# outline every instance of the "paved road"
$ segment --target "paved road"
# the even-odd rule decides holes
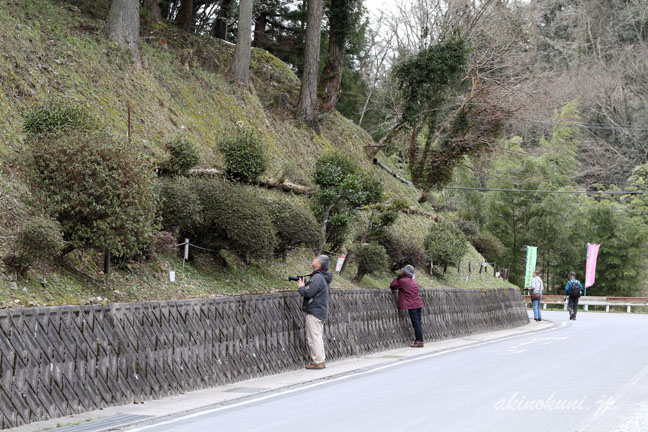
[[[551,330],[439,354],[409,362],[268,396],[238,405],[222,407],[189,417],[179,417],[145,430],[182,432],[187,431],[282,431],[491,431],[648,431],[648,315],[581,313],[575,322],[568,321],[566,312],[547,312],[543,315],[558,325]]]

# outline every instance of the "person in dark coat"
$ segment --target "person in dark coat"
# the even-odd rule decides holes
[[[330,258],[326,255],[320,255],[312,261],[313,274],[311,273],[308,282],[303,278],[299,279],[298,283],[300,296],[303,296],[303,303],[302,308],[306,315],[305,317],[306,337],[312,361],[305,365],[306,369],[323,369],[326,367],[325,362],[325,351],[323,337],[323,330],[324,324],[328,317],[330,290],[330,285],[333,277],[332,273],[328,271],[330,263]]]
[[[415,335],[415,340],[410,346],[416,348],[424,347],[421,316],[423,306],[423,302],[419,292],[419,288],[414,278],[414,267],[408,264],[399,271],[399,275],[394,279],[390,285],[390,289],[398,291],[398,307],[402,310],[408,310]]]
[[[576,280],[576,274],[572,271],[569,275],[569,279],[566,285],[565,290],[566,295],[568,298],[568,309],[570,316],[570,320],[576,320],[576,315],[577,315],[579,299],[582,294],[583,287],[580,281]]]

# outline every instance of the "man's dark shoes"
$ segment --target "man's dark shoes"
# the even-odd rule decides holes
[[[325,362],[320,362],[322,363],[309,363],[305,365],[305,368],[308,369],[323,369],[326,367]]]
[[[424,343],[422,342],[414,341],[410,346],[410,347],[415,348],[420,348],[424,347]]]

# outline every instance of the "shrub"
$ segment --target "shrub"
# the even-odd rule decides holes
[[[388,268],[388,257],[384,247],[377,243],[371,241],[370,243],[358,246],[355,251],[358,269],[355,278],[355,282],[360,282],[365,275],[381,271]]]
[[[389,258],[390,263],[389,268],[394,271],[401,268],[408,264],[412,265],[416,268],[422,268],[426,266],[427,259],[423,246],[412,239],[404,237],[390,230],[385,230],[376,235],[376,241],[384,247]]]
[[[472,236],[480,234],[479,233],[479,226],[474,221],[463,219],[462,219],[457,222],[457,225],[462,232],[468,237]]]
[[[294,205],[286,200],[271,202],[268,206],[272,221],[277,233],[277,243],[275,250],[277,255],[285,254],[289,250],[299,246],[304,245],[313,249],[317,249],[322,246],[324,239],[323,233],[320,225],[309,210],[298,205]]]
[[[357,208],[380,202],[383,198],[383,186],[378,178],[367,173],[362,172],[348,155],[334,151],[321,157],[316,161],[314,181],[321,188],[313,198],[312,205],[313,211],[319,220],[326,221],[326,240],[334,250],[341,247],[345,242],[348,235],[349,225],[353,220]]]
[[[179,248],[177,239],[170,233],[166,231],[160,231],[155,234],[154,239],[152,243],[152,252],[162,254],[169,255],[173,255],[178,253]]]
[[[169,158],[164,164],[162,170],[164,174],[172,176],[186,176],[193,167],[197,165],[200,159],[199,153],[195,144],[191,141],[183,137],[178,137],[167,144],[167,150],[169,153]]]
[[[163,179],[160,183],[160,194],[157,212],[163,229],[173,233],[177,236],[195,234],[195,229],[199,222],[201,207],[196,191],[195,180],[181,177],[173,179]]]
[[[36,262],[44,262],[53,258],[59,257],[62,253],[65,247],[61,226],[57,221],[43,217],[33,217],[25,222],[21,227],[13,243],[14,252],[5,258],[5,263],[14,269],[20,274],[24,273],[28,268]]]
[[[206,241],[210,247],[231,249],[247,260],[250,256],[259,257],[269,256],[274,249],[276,242],[275,229],[269,212],[256,194],[242,186],[218,179],[201,179],[196,182],[197,194],[201,207],[201,220],[199,226],[201,241]]]
[[[25,115],[23,130],[30,137],[34,137],[57,131],[82,130],[87,131],[95,128],[95,122],[84,108],[64,101],[50,101],[33,107]]]
[[[61,224],[65,237],[73,248],[91,247],[100,250],[108,249],[117,257],[133,256],[146,249],[153,233],[157,196],[155,177],[151,166],[141,153],[116,141],[106,134],[81,131],[70,131],[66,133],[52,133],[27,142],[30,151],[26,165],[26,179],[36,203],[42,206],[44,211]]]
[[[451,222],[445,220],[441,220],[431,227],[425,238],[424,243],[427,257],[433,261],[434,265],[443,267],[458,264],[466,253],[468,247],[466,238],[459,228]]]
[[[219,148],[224,157],[226,167],[226,171],[229,177],[238,181],[251,183],[256,181],[261,174],[265,171],[267,165],[267,161],[263,144],[256,136],[252,129],[240,128],[234,136],[220,143]]]
[[[494,235],[488,232],[484,232],[470,237],[470,241],[478,252],[489,262],[494,262],[505,253],[505,248],[502,242]]]

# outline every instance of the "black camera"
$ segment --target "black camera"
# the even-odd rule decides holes
[[[301,279],[305,279],[306,276],[302,275],[300,276],[288,276],[288,281],[299,281]]]

